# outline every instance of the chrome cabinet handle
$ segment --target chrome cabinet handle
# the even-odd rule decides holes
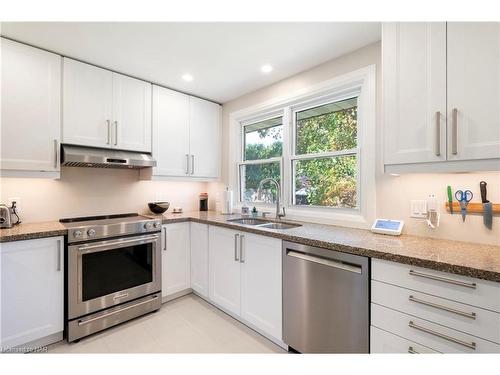
[[[474,312],[470,313],[469,313],[459,310],[441,305],[437,304],[417,298],[413,297],[415,296],[410,295],[409,297],[409,301],[436,308],[442,310],[446,311],[462,316],[472,319],[476,319],[476,315]]]
[[[107,139],[106,144],[108,144],[108,146],[111,142],[111,123],[109,119],[107,121],[106,119],[107,125]]]
[[[79,320],[77,325],[82,326],[88,324],[97,320],[103,319],[117,314],[122,312],[151,302],[159,298],[155,295],[150,299],[131,305],[127,306],[123,308],[112,311],[96,317],[85,320]]]
[[[435,150],[435,154],[436,156],[440,156],[440,141],[441,141],[440,137],[441,117],[440,111],[437,111],[436,114],[436,135],[435,140],[436,138]]]
[[[457,154],[457,128],[458,114],[458,110],[459,109],[455,108],[452,111],[452,154],[455,155]]]
[[[245,236],[244,235],[240,235],[240,263],[245,263],[244,256],[244,240]]]
[[[167,229],[165,228],[163,228],[163,236],[164,242],[163,251],[166,251],[167,249]]]
[[[476,346],[475,342],[470,343],[450,336],[430,329],[416,324],[412,321],[409,321],[409,322],[408,326],[411,328],[439,337],[446,340],[466,347],[475,350]]]
[[[54,168],[57,169],[58,163],[58,140],[56,139],[55,138],[53,142],[54,144],[54,156],[55,154],[54,161]]]
[[[190,174],[189,173],[189,154],[186,154],[186,175]]]
[[[61,240],[57,240],[57,246],[58,250],[57,255],[57,269],[56,269],[58,272],[61,271]]]
[[[191,175],[195,174],[194,173],[195,167],[194,168],[195,162],[195,156],[193,155],[191,155]]]
[[[420,353],[414,350],[412,346],[409,346],[408,349],[408,353],[413,354],[420,354]]]
[[[411,270],[409,272],[410,275],[434,280],[444,282],[469,288],[474,289],[476,289],[476,283],[469,283],[461,281],[434,275],[422,273],[417,271]]]
[[[118,121],[114,121],[115,127],[115,140],[114,145],[116,146],[118,143]]]
[[[240,235],[239,234],[235,234],[234,245],[234,260],[238,262],[239,261],[238,256],[238,240]]]

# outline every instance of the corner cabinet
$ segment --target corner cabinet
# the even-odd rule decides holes
[[[184,292],[188,292],[190,289],[190,222],[182,222],[163,225],[162,229],[162,296],[163,300],[168,300],[176,297]]]
[[[213,180],[219,178],[220,170],[221,108],[218,104],[157,86],[153,86],[153,155],[157,162],[157,167],[153,168],[152,176],[161,177],[183,177]]]
[[[64,57],[63,76],[63,142],[76,145],[105,148],[114,148],[132,151],[151,152],[151,84],[146,82],[91,65],[70,59]]]
[[[12,242],[0,243],[1,289],[1,312],[0,347],[6,351],[13,347],[25,346],[28,351],[30,346],[35,347],[41,345],[45,345],[62,340],[64,318],[64,236]]]
[[[500,69],[500,23],[384,23],[382,30],[382,51],[383,109],[382,118],[384,145],[385,172],[414,172],[488,170],[500,169]]]
[[[207,298],[209,294],[208,289],[208,258],[209,254],[208,237],[208,225],[194,222],[190,222],[190,235],[191,243],[190,241],[191,255],[191,286],[192,290],[201,296]]]
[[[0,167],[3,175],[7,176],[29,172],[59,172],[58,154],[60,141],[61,113],[61,56],[2,38],[1,43],[1,122]]]
[[[215,304],[250,326],[274,340],[280,342],[282,338],[282,269],[281,264],[282,244],[281,240],[264,236],[256,235],[213,226],[209,226],[209,299]]]

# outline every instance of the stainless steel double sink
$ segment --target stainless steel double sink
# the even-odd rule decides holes
[[[259,227],[259,228],[276,229],[289,229],[299,227],[303,225],[299,224],[284,222],[278,222],[257,218],[239,218],[237,219],[230,219],[226,221],[230,222],[245,225]]]

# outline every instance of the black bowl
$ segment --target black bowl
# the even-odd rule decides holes
[[[162,214],[168,210],[170,203],[168,202],[151,202],[153,203],[148,203],[148,206],[151,211],[156,214]]]

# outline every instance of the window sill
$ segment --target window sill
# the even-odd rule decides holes
[[[349,212],[347,210],[323,208],[295,207],[285,207],[286,211],[286,215],[283,220],[292,220],[329,225],[333,225],[356,228],[365,229],[371,228],[372,222],[373,220],[362,215],[360,211],[356,210]],[[273,219],[276,211],[275,204],[268,204],[253,202],[248,202],[247,205],[251,208],[255,206],[258,210],[259,215],[261,215],[263,211],[272,213],[268,217]],[[242,204],[234,205],[234,213],[241,213]]]

